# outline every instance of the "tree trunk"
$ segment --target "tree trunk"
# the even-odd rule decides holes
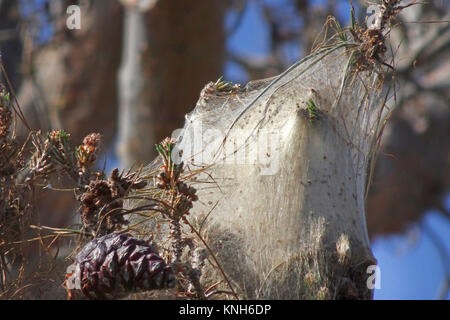
[[[138,165],[146,163],[156,155],[154,145],[169,133],[183,125],[184,115],[195,102],[202,85],[206,82],[216,78],[221,74],[225,53],[225,36],[223,28],[223,21],[226,7],[221,0],[192,2],[181,0],[156,1],[154,7],[145,12],[139,11],[136,7],[128,6],[124,26],[124,43],[121,68],[119,78],[119,93],[120,98],[118,150],[122,166],[127,168],[134,164]]]
[[[121,159],[122,166],[128,168],[135,165],[134,161],[138,161],[151,154],[152,144],[155,140],[154,134],[148,127],[152,114],[145,98],[144,92],[150,88],[150,80],[143,72],[144,55],[143,54],[148,44],[143,12],[136,6],[128,6],[125,11],[123,41],[122,56],[122,62],[119,73],[119,102],[118,125],[118,153]]]
[[[116,75],[120,61],[121,35],[123,13],[120,4],[113,2],[95,1],[89,9],[81,11],[82,28],[78,30],[67,30],[66,25],[67,15],[65,11],[67,7],[60,3],[62,12],[55,18],[58,22],[55,27],[56,31],[54,37],[44,47],[30,49],[25,59],[30,73],[25,75],[18,97],[26,119],[33,129],[40,129],[45,132],[51,129],[63,129],[71,134],[71,139],[75,144],[80,143],[87,134],[100,131],[104,137],[103,142],[106,148],[110,145],[113,136],[116,131],[117,99]],[[25,139],[28,134],[28,130],[21,130],[20,135]],[[98,119],[102,119],[102,124],[99,128]],[[33,47],[30,43],[26,47]]]

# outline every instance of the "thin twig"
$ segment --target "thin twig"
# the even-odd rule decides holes
[[[201,235],[199,233],[192,225],[187,219],[186,217],[183,217],[183,221],[191,228],[192,232],[194,232],[203,244],[204,244],[208,251],[211,255],[220,271],[224,279],[232,292],[232,293],[236,300],[240,300],[239,299],[232,286],[221,265],[215,255]]]

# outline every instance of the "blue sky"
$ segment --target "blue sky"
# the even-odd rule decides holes
[[[374,255],[378,260],[381,271],[381,289],[375,291],[375,299],[434,299],[439,296],[445,277],[446,271],[448,274],[450,268],[449,261],[443,258],[427,233],[422,233],[418,224],[410,228],[404,235],[393,235],[376,239],[372,244],[372,248]],[[438,235],[441,241],[444,246],[448,256],[450,252],[450,221],[437,211],[429,211],[422,220],[421,223]]]
[[[53,34],[53,25],[49,21],[48,15],[44,14],[44,9],[46,4],[48,0],[36,0],[32,1],[28,0],[20,0],[21,7],[21,11],[22,15],[26,18],[32,17],[37,20],[38,30],[33,30],[33,35],[37,44],[42,44],[49,40]],[[33,14],[37,12],[39,14]]]

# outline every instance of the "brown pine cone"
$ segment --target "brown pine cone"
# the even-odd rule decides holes
[[[75,263],[70,266],[66,275],[65,287],[67,288],[69,300],[77,290],[89,299],[108,299],[125,297],[128,293],[175,287],[176,281],[172,269],[152,248],[147,242],[134,238],[129,234],[112,233],[102,237],[93,239],[77,255]]]

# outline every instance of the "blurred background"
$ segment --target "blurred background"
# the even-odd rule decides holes
[[[350,2],[346,0],[127,0],[89,1],[41,0],[0,0],[0,47],[2,60],[26,118],[32,128],[41,130],[64,129],[70,133],[73,144],[79,144],[85,135],[96,131],[103,135],[103,158],[99,163],[106,163],[107,170],[149,163],[156,155],[153,145],[183,126],[184,115],[193,109],[201,89],[210,81],[216,81],[222,74],[226,80],[244,84],[248,81],[277,75],[294,62],[309,53],[328,16],[333,14],[343,26],[350,25]],[[391,51],[397,57],[393,60],[396,95],[387,104],[394,109],[384,133],[370,192],[367,199],[368,230],[372,240],[372,248],[380,266],[381,288],[375,291],[375,299],[449,299],[450,263],[450,2],[446,0],[434,0],[402,10],[390,35]],[[59,193],[50,188],[40,195],[40,209],[48,226],[64,226],[66,214],[75,207],[72,193]],[[362,23],[367,15],[365,2],[353,0],[357,20]],[[78,11],[67,10],[72,4],[79,7],[79,22],[76,15]],[[27,130],[18,128],[22,140],[26,138]]]

